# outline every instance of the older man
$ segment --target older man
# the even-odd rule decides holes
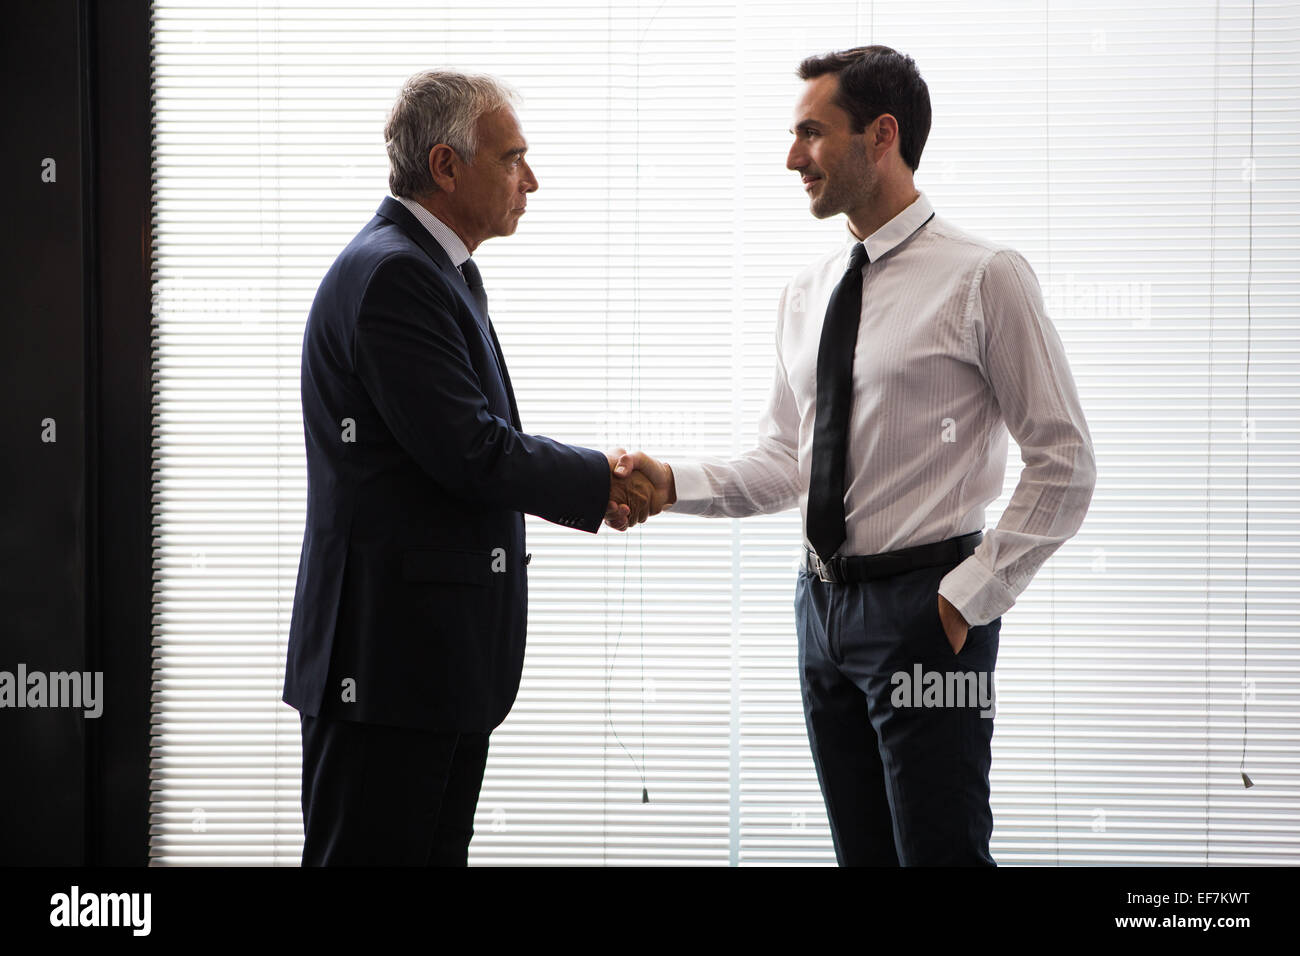
[[[527,147],[507,88],[491,78],[431,70],[408,80],[385,128],[392,194],[334,261],[317,291],[304,333],[301,384],[308,467],[307,519],[290,630],[283,700],[301,711],[303,751],[304,864],[464,865],[491,732],[505,718],[517,694],[525,645],[527,586],[523,512],[593,533],[604,519],[620,529],[647,517],[649,485],[612,455],[523,433],[504,357],[489,317],[487,293],[471,254],[485,239],[513,234],[537,182],[526,160]]]
[[[730,460],[665,466],[642,454],[636,461],[654,475],[658,504],[701,515],[743,516],[803,506],[805,565],[795,585],[800,674],[808,735],[839,863],[877,865],[994,864],[990,851],[991,685],[1002,617],[1049,556],[1081,526],[1096,482],[1092,443],[1061,341],[1047,316],[1034,272],[1019,253],[963,232],[939,216],[912,181],[932,122],[928,90],[911,57],[874,45],[805,59],[786,167],[799,175],[814,217],[847,216],[845,241],[797,273],[782,295],[776,332],[777,362],[769,401],[754,450]],[[1009,429],[1027,465],[996,529],[984,536],[984,508],[1002,493]]]

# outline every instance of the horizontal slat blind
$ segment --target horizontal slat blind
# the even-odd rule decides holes
[[[382,119],[404,77],[434,64],[498,74],[524,93],[521,117],[541,186],[516,237],[490,241],[477,252],[527,430],[594,447],[640,446],[669,460],[748,448],[770,383],[776,298],[793,272],[843,237],[843,220],[816,222],[785,160],[797,62],[807,53],[878,41],[913,54],[930,86],[936,119],[917,179],[942,217],[1020,249],[1034,266],[1071,361],[1098,453],[1099,483],[1088,519],[1003,619],[994,750],[994,855],[1001,863],[1300,863],[1300,656],[1296,636],[1300,455],[1296,444],[1300,163],[1300,12],[1286,4],[1251,3],[866,3],[522,4],[155,2],[155,648],[152,860],[159,864],[297,863],[301,847],[298,716],[278,700],[304,513],[305,474],[297,380],[302,327],[319,277],[387,192]],[[738,521],[666,516],[628,535],[583,535],[529,518],[530,641],[519,701],[492,741],[471,863],[831,863],[834,858],[800,713],[792,610],[797,514]],[[1014,442],[1003,496],[986,515],[993,528],[1020,474]],[[1240,785],[1244,697],[1247,768],[1256,786]]]

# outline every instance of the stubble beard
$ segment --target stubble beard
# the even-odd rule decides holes
[[[835,171],[834,178],[823,176],[823,189],[810,201],[810,211],[817,219],[824,219],[869,204],[878,187],[878,180],[873,168],[867,160],[865,148],[859,140],[854,140],[848,153]]]

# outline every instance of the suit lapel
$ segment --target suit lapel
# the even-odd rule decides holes
[[[478,330],[490,346],[508,398],[514,427],[521,428],[516,401],[502,351],[488,315],[482,310],[460,271],[452,262],[444,249],[429,232],[402,203],[390,196],[384,198],[376,214],[398,225],[434,262],[447,277],[449,282],[474,317]]]
[[[512,423],[516,429],[522,429],[515,396],[512,385],[506,366],[502,351],[494,330],[489,323],[489,332],[500,372],[503,378],[512,416]]]

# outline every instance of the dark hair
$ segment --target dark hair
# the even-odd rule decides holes
[[[931,126],[931,107],[928,88],[912,58],[885,46],[873,45],[808,57],[798,66],[799,79],[808,80],[830,73],[839,74],[839,84],[833,103],[848,113],[854,125],[853,132],[860,133],[880,115],[888,113],[894,116],[899,126],[900,154],[903,160],[914,172],[917,168]]]

